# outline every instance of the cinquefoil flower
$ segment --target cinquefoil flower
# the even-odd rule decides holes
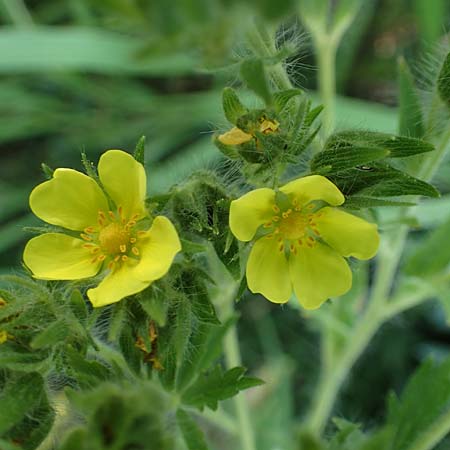
[[[334,207],[342,204],[345,200],[344,196],[334,184],[323,176],[313,175],[292,181],[280,188],[278,192],[268,188],[256,189],[231,202],[229,223],[232,233],[240,240],[245,242],[255,240],[248,259],[246,271],[248,287],[254,293],[260,293],[274,303],[286,303],[294,291],[302,306],[307,309],[316,309],[328,298],[341,295],[350,289],[352,282],[352,273],[344,257],[352,256],[359,259],[369,259],[376,254],[380,242],[376,226]]]
[[[30,206],[35,215],[47,222],[68,229],[68,233],[47,233],[29,240],[24,251],[24,261],[37,279],[56,280],[76,280],[94,276],[104,270],[106,275],[97,287],[87,290],[88,297],[95,307],[101,306],[116,302],[125,297],[139,292],[167,273],[175,256],[182,249],[174,225],[164,216],[156,216],[150,226],[145,207],[146,177],[144,167],[129,154],[120,150],[109,150],[101,156],[98,166],[99,179],[104,189],[92,178],[78,171],[65,168],[56,169],[52,179],[37,186],[30,195]]]

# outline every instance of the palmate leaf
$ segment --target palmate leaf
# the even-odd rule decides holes
[[[423,447],[414,445],[444,416],[450,414],[450,359],[440,363],[430,360],[426,361],[415,373],[408,383],[401,396],[400,400],[394,396],[390,397],[387,427],[392,429],[392,434],[386,450],[405,450]]]
[[[369,164],[375,161],[387,158],[402,158],[432,151],[434,150],[434,146],[427,142],[419,139],[376,132],[345,131],[337,133],[331,136],[326,143],[324,150],[316,155],[311,162],[311,168],[314,172],[326,174],[331,174],[360,165]]]
[[[188,388],[182,395],[182,402],[186,405],[197,407],[201,410],[206,406],[213,410],[217,409],[219,401],[227,399],[236,395],[242,390],[263,384],[263,381],[257,378],[244,376],[246,369],[242,367],[235,367],[224,372],[222,368],[218,365],[209,372],[199,376],[195,383]]]
[[[419,195],[431,197],[439,197],[439,192],[430,184],[409,175],[384,163],[374,163],[369,166],[356,167],[344,170],[326,176],[343,192],[345,196],[351,196],[356,194],[367,197],[386,197],[406,195]]]

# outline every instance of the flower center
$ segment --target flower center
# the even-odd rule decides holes
[[[98,224],[94,226],[86,228],[81,234],[81,238],[86,241],[84,248],[89,249],[93,257],[91,262],[96,263],[106,261],[109,269],[114,270],[121,264],[131,259],[138,259],[140,254],[139,247],[139,240],[145,233],[145,231],[137,231],[135,228],[137,216],[132,217],[129,221],[122,216],[122,210],[120,206],[117,212],[108,211],[108,215],[103,211],[98,211]]]
[[[279,243],[279,252],[285,251],[285,246],[287,240],[290,252],[297,254],[298,249],[304,245],[310,247],[314,246],[317,238],[321,236],[315,220],[321,216],[320,211],[315,212],[318,206],[312,202],[301,208],[295,198],[284,202],[283,209],[275,203],[272,208],[275,214],[269,223],[264,224],[264,228],[269,229],[269,233],[265,236],[270,239],[276,238]]]
[[[118,223],[113,222],[104,228],[99,231],[98,239],[101,249],[107,253],[112,255],[120,253],[125,253],[130,239],[130,232],[126,230],[123,226]]]

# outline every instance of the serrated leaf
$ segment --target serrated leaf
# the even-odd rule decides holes
[[[423,435],[445,414],[450,413],[450,360],[448,359],[443,362],[428,360],[416,371],[407,384],[399,400],[393,395],[390,400],[387,423],[393,430],[388,450],[405,450],[411,448],[415,448],[414,444]]]
[[[179,408],[176,413],[177,423],[182,433],[185,442],[189,450],[209,450],[205,440],[203,433],[193,418],[184,410]]]
[[[450,246],[446,244],[450,235],[450,215],[447,220],[428,235],[409,257],[405,264],[405,272],[410,275],[416,275],[422,277],[439,273],[450,265]]]
[[[7,431],[17,424],[40,402],[41,398],[44,394],[42,377],[37,373],[30,373],[8,381],[0,393],[0,435],[4,436]]]
[[[411,176],[386,164],[378,163],[374,163],[369,166],[359,167],[344,170],[327,176],[344,194],[345,196],[349,196],[357,194],[364,197],[385,197],[405,195],[419,195],[431,197],[438,197],[440,194],[432,185]]]
[[[295,97],[303,94],[303,90],[292,88],[294,89],[288,89],[276,92],[273,95],[273,103],[275,111],[279,113],[283,111],[291,99]]]
[[[182,402],[187,405],[194,406],[202,410],[206,406],[213,410],[217,409],[219,401],[230,398],[238,394],[240,390],[246,389],[263,384],[262,380],[256,378],[244,377],[246,369],[242,367],[236,367],[224,372],[220,366],[216,366],[214,369],[207,373],[201,374],[193,385],[190,386],[182,395]]]
[[[357,166],[367,164],[384,158],[389,155],[389,150],[371,147],[360,147],[348,146],[328,150],[320,152],[311,160],[311,170],[317,173],[323,174],[336,172]]]
[[[403,207],[414,206],[416,203],[409,202],[395,201],[377,198],[371,197],[355,196],[351,196],[346,198],[345,203],[341,206],[348,209],[360,209],[374,207],[387,207],[385,206],[394,207]]]
[[[438,79],[437,85],[439,94],[443,102],[450,108],[450,53],[448,53],[444,61],[443,65],[439,74]]]
[[[398,62],[399,105],[399,131],[401,135],[419,138],[423,137],[425,132],[423,121],[423,115],[421,103],[411,72],[404,58],[400,58]]]
[[[258,59],[249,59],[242,62],[240,71],[242,77],[247,84],[249,88],[255,92],[259,96],[264,100],[267,105],[272,104],[272,96],[270,90],[267,76],[265,70],[264,65],[262,61]]]
[[[236,125],[238,118],[248,113],[248,109],[242,104],[234,89],[230,87],[225,87],[222,93],[222,104],[225,116],[229,122]]]

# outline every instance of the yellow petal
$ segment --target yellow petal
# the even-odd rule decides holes
[[[320,215],[316,220],[318,230],[325,241],[342,255],[346,257],[352,256],[363,260],[372,258],[376,254],[379,244],[379,236],[377,230],[377,226],[353,215],[347,213],[335,208],[325,207],[320,210]]]
[[[225,133],[218,136],[218,140],[225,145],[239,145],[249,141],[253,139],[252,135],[249,134],[234,126],[232,129]]]
[[[61,226],[65,228],[78,231],[97,223],[98,210],[108,210],[108,204],[103,192],[96,182],[93,179],[82,173],[71,169],[61,168],[55,170],[52,179],[40,184],[34,188],[30,195],[30,206],[34,214],[45,221],[51,224]]]
[[[312,175],[294,180],[281,187],[279,190],[286,194],[291,194],[293,198],[297,199],[299,205],[302,206],[313,200],[321,200],[325,201],[331,205],[336,206],[344,203],[345,199],[343,195],[335,185],[325,177],[318,175]]]
[[[34,277],[39,279],[54,280],[73,280],[85,278],[93,276],[98,272],[101,262],[91,263],[93,257],[89,250],[82,246],[86,243],[80,239],[59,233],[48,233],[32,238],[25,246],[23,258],[26,265],[33,273]]]
[[[229,224],[232,232],[236,238],[242,241],[250,241],[255,234],[259,226],[271,220],[275,213],[272,208],[275,203],[275,193],[272,189],[264,188],[260,188],[249,192],[238,199],[231,202],[230,209]]]
[[[284,303],[288,301],[292,293],[292,287],[289,275],[289,268],[283,248],[280,252],[281,243],[275,238],[263,237],[256,241],[250,253],[246,269],[247,283],[251,292],[256,293],[260,293],[273,303]]]
[[[345,259],[341,256],[333,249],[323,244],[316,242],[312,248],[304,246],[299,249],[297,255],[290,253],[289,264],[290,276],[293,284],[295,293],[301,305],[306,309],[315,309],[321,306],[321,304],[329,298],[338,296],[343,294],[351,288],[352,280],[352,274]]]
[[[154,220],[150,229],[142,239],[142,243],[139,247],[140,255],[140,261],[133,269],[133,277],[140,280],[147,281],[159,279],[167,273],[172,263],[175,256],[181,249],[181,244],[177,233],[173,225],[170,220],[163,216],[157,216]]]
[[[122,207],[123,216],[128,219],[135,215],[142,217],[145,215],[146,175],[143,165],[136,161],[133,156],[121,150],[109,150],[101,156],[98,166],[99,177],[105,189],[115,203],[117,207]]]
[[[152,283],[149,281],[144,281],[136,279],[133,275],[134,261],[130,261],[129,263],[124,264],[117,269],[109,273],[100,283],[96,288],[90,289],[87,292],[88,297],[94,307],[100,307],[117,302],[126,297],[137,293],[143,290]]]

